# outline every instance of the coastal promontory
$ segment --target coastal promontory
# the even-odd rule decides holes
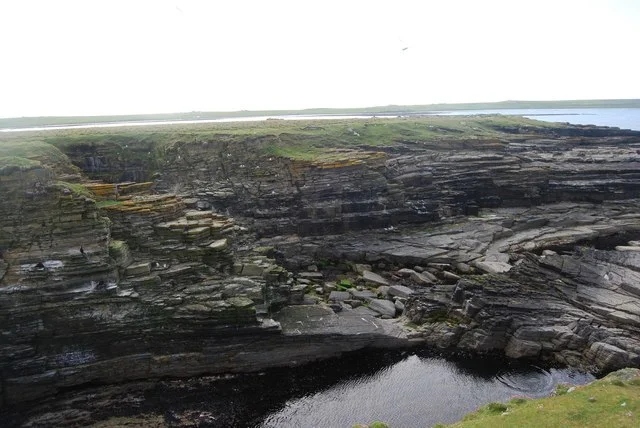
[[[510,116],[455,116],[197,124],[154,127],[3,132],[0,142],[0,408],[24,409],[72,389],[141,380],[256,371],[271,367],[294,366],[356,350],[424,346],[556,363],[602,373],[640,364],[640,132],[613,128],[546,123]],[[94,421],[89,411],[73,414],[79,424]]]

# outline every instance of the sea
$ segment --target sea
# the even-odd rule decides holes
[[[607,126],[640,131],[640,108],[586,108],[574,109],[568,108],[566,109],[505,109],[483,110],[457,110],[407,114],[402,116],[470,115],[516,115],[543,121],[556,122],[563,122],[573,124]],[[20,128],[0,128],[0,132],[19,132],[76,129],[156,126],[183,124],[195,124],[260,121],[277,119],[284,120],[319,120],[342,119],[394,118],[399,116],[395,114],[373,115],[344,115],[326,114],[324,115],[285,115],[240,117],[200,120],[133,121],[123,122],[91,123],[87,124],[28,127]]]
[[[506,115],[514,115],[523,116],[532,119],[551,122],[555,122],[585,125],[590,125],[616,127],[623,129],[640,130],[640,108],[580,108],[572,109],[568,108],[566,109],[507,109],[485,110],[465,110],[440,112],[437,114],[448,115],[491,115],[495,114]]]

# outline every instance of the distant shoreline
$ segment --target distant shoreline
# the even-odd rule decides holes
[[[80,125],[99,124],[109,125],[114,124],[125,125],[129,123],[138,123],[159,124],[171,121],[207,121],[236,119],[263,118],[273,116],[319,116],[339,118],[345,116],[394,116],[431,115],[444,112],[466,110],[476,110],[547,109],[592,108],[640,108],[640,99],[619,99],[613,100],[533,101],[507,101],[488,103],[471,103],[416,105],[399,106],[395,105],[359,108],[321,108],[298,110],[259,110],[251,111],[247,110],[227,112],[199,112],[156,114],[85,116],[55,116],[33,117],[0,118],[0,129],[15,129],[39,127],[43,128]]]

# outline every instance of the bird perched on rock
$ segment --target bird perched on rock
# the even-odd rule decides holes
[[[81,244],[80,251],[80,252],[84,258],[88,260],[88,257],[82,245]]]

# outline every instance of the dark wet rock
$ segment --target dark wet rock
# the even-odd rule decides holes
[[[456,285],[453,292],[451,299],[454,302],[459,304],[463,302],[464,300],[465,294],[464,289],[461,285]]]

